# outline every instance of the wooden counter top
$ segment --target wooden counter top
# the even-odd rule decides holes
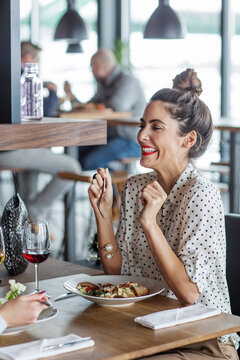
[[[20,124],[0,124],[0,150],[15,150],[19,149],[42,148],[58,146],[68,146],[95,145],[106,144],[107,133],[105,120],[90,120],[76,119],[68,120],[61,118],[44,118],[40,121],[24,121]]]
[[[105,119],[103,120],[115,119],[130,118],[132,117],[132,113],[129,111],[114,111],[111,109],[105,109],[101,110],[93,109],[76,109],[71,111],[67,112],[60,113],[60,118],[73,119]]]

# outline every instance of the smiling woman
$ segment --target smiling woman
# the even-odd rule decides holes
[[[141,123],[138,140],[142,150],[141,165],[148,168],[152,168],[160,172],[171,171],[173,182],[169,181],[169,173],[166,179],[162,178],[162,184],[165,191],[169,193],[177,179],[186,167],[189,159],[199,157],[205,152],[213,131],[213,127],[211,115],[207,106],[197,97],[202,93],[201,83],[192,69],[188,69],[175,78],[173,84],[174,89],[164,89],[160,90],[153,95],[150,102],[146,108]]]
[[[212,117],[206,104],[199,99],[202,89],[201,82],[193,69],[187,69],[174,79],[172,89],[165,88],[160,90],[153,95],[142,116],[138,139],[141,149],[141,165],[154,170],[153,172],[137,175],[128,179],[123,190],[120,220],[118,230],[115,237],[112,226],[112,190],[111,179],[108,170],[99,169],[89,189],[90,202],[94,210],[97,223],[100,258],[106,273],[147,277],[157,279],[164,289],[163,295],[178,299],[184,306],[199,303],[217,308],[225,312],[231,313],[225,270],[225,235],[223,209],[219,190],[207,179],[195,169],[192,160],[203,154],[206,150],[213,131]],[[204,342],[204,348],[214,353],[213,358],[219,358],[219,346],[232,353],[231,359],[238,359],[233,342],[237,348],[239,339],[236,333],[219,338],[214,343]],[[206,359],[206,352],[199,345],[196,357],[185,357],[185,351],[181,349],[182,355],[177,355],[175,359]],[[102,177],[107,181],[101,203],[101,209],[104,214],[104,220],[97,210],[97,203],[102,187]],[[105,258],[105,244],[112,244],[113,249],[118,249],[113,258]],[[171,354],[160,355],[156,358],[172,359]]]

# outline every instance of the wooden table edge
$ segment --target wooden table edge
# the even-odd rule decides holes
[[[193,344],[199,343],[205,341],[210,340],[226,335],[233,333],[240,332],[240,325],[238,326],[234,326],[227,330],[223,330],[214,332],[208,336],[207,340],[206,339],[206,335],[197,335],[187,341],[188,343],[186,344],[186,339],[178,340],[171,342],[171,344],[164,344],[156,345],[152,346],[147,349],[142,349],[124,354],[109,357],[105,357],[101,360],[124,360],[139,359],[145,356],[157,355],[157,354],[172,350]],[[173,327],[178,327],[184,325],[197,322],[209,320],[211,318],[217,317],[224,316],[224,314],[229,315],[233,315],[222,312],[220,314],[203,319],[193,321],[183,324],[176,325]],[[159,331],[157,330],[149,329],[149,331]],[[168,328],[162,328],[161,331]],[[186,333],[189,333],[189,331],[185,330]],[[137,326],[141,326],[140,324]]]

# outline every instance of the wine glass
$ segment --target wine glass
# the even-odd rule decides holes
[[[33,220],[31,219],[26,221],[24,225],[23,240],[23,254],[29,263],[34,263],[35,267],[35,293],[39,292],[39,264],[45,261],[48,257],[50,253],[50,240],[48,226],[47,221],[39,219]]]
[[[1,225],[0,228],[0,263],[1,265],[4,260],[5,258],[5,247],[3,233]]]

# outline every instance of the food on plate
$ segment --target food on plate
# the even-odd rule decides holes
[[[140,285],[136,282],[133,282],[128,282],[122,283],[115,285],[110,283],[102,284],[97,285],[90,282],[81,282],[77,284],[77,288],[82,294],[99,297],[108,298],[127,298],[143,296],[149,294],[149,290],[145,285]]]

